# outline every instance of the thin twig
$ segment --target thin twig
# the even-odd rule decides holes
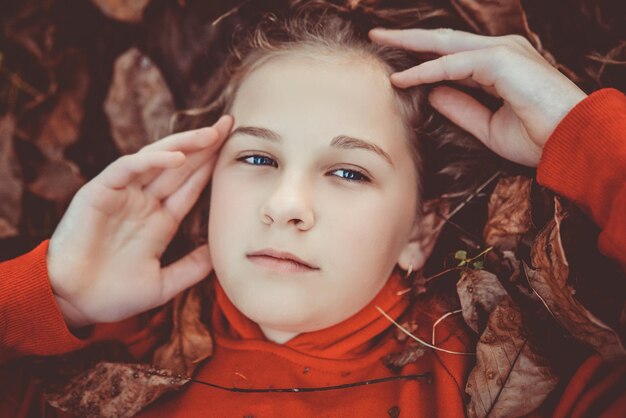
[[[526,338],[518,351],[515,358],[512,363],[504,380],[491,404],[489,409],[486,413],[485,418],[489,417],[494,407],[503,391],[510,376],[518,360],[528,341]]]
[[[250,2],[250,0],[245,0],[236,6],[220,16],[214,20],[211,24],[211,26],[215,27],[217,25],[225,18],[231,15],[236,12],[245,4]]]
[[[462,312],[462,310],[454,310],[456,311],[449,312],[445,314],[441,317],[433,324],[432,331],[432,344],[435,345],[436,343],[436,336],[435,338],[436,329],[437,325],[443,320],[448,317],[452,315],[457,314]]]
[[[440,272],[432,276],[430,276],[424,279],[424,282],[427,282],[435,278],[454,270],[460,270],[464,268],[463,265],[467,265],[470,262],[490,251],[493,250],[493,246],[490,246],[479,254],[478,255],[466,260],[462,260],[461,264],[458,265]],[[462,262],[465,261],[465,263]]]
[[[16,73],[11,72],[5,67],[0,65],[0,72],[5,74],[11,83],[13,85],[19,89],[24,91],[30,95],[35,99],[38,99],[44,96],[44,94],[40,92],[34,87],[25,81]]]
[[[376,306],[377,309],[391,322],[396,326],[409,337],[415,340],[423,345],[432,349],[450,354],[461,355],[475,355],[475,353],[458,352],[445,349],[436,346],[428,343],[420,339],[407,330],[401,325],[399,324],[392,318],[380,307]]]
[[[462,202],[449,214],[448,214],[446,219],[450,219],[462,208],[479,193],[492,182],[495,178],[499,177],[502,173],[501,171],[497,171],[486,181],[474,191]]]
[[[418,374],[394,376],[384,378],[372,379],[353,383],[331,386],[330,386],[295,388],[269,388],[265,389],[243,388],[230,388],[207,382],[190,378],[190,382],[199,383],[219,389],[232,392],[255,393],[280,392],[296,393],[305,392],[312,392],[336,390],[360,386],[377,384],[397,380],[422,380],[429,381],[432,377],[431,373],[425,373],[423,374]]]

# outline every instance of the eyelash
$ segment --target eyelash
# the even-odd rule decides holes
[[[255,166],[264,165],[270,165],[274,167],[278,167],[276,163],[272,158],[262,155],[256,154],[252,154],[254,155],[249,155],[238,158],[237,160],[246,164]],[[343,171],[346,173],[351,173],[355,174],[361,178],[358,179],[336,176],[349,182],[360,183],[368,183],[372,180],[364,173],[358,170],[351,170],[340,168],[333,171]],[[260,159],[268,160],[272,162],[272,164],[257,164],[244,161],[251,158],[254,158],[257,162],[259,158]]]

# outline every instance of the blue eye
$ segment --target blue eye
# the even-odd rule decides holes
[[[272,159],[266,156],[260,155],[249,155],[251,156],[242,157],[237,160],[240,161],[244,161],[248,164],[253,165],[269,165],[274,167],[278,167],[277,166],[276,162]]]
[[[338,177],[349,182],[362,183],[367,183],[372,181],[368,176],[361,172],[356,170],[338,169],[331,172],[331,173],[335,173],[339,172],[343,174],[335,176]],[[272,158],[262,155],[255,154],[238,158],[237,160],[249,165],[258,166],[269,166],[276,167],[279,165]]]
[[[354,170],[338,169],[332,172],[334,173],[339,172],[343,173],[337,177],[339,177],[348,181],[355,182],[371,182],[370,178],[364,174],[358,171]]]

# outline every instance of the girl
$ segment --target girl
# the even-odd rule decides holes
[[[390,370],[380,359],[401,349],[394,326],[376,310],[377,306],[397,320],[411,307],[403,277],[423,268],[439,235],[442,217],[428,204],[436,195],[428,174],[446,175],[452,169],[434,170],[427,151],[442,134],[432,126],[440,123],[426,101],[427,91],[417,84],[459,79],[501,97],[505,103],[495,114],[458,90],[441,86],[430,97],[434,106],[503,157],[538,169],[538,181],[585,206],[604,229],[599,249],[626,264],[622,208],[626,193],[617,173],[624,172],[624,152],[608,153],[612,146],[620,147],[618,123],[624,126],[625,98],[610,89],[588,96],[550,66],[520,37],[489,38],[450,30],[371,31],[367,41],[365,31],[324,7],[304,6],[289,19],[265,19],[226,65],[227,84],[212,100],[209,114],[224,114],[213,126],[174,134],[114,162],[78,192],[51,239],[21,258],[2,264],[2,295],[13,295],[3,302],[2,356],[5,361],[28,355],[54,355],[76,350],[113,334],[125,342],[136,359],[149,359],[163,339],[135,322],[137,314],[161,306],[192,285],[203,286],[211,270],[210,299],[203,304],[201,315],[210,326],[213,344],[197,355],[195,379],[212,385],[193,384],[155,401],[155,396],[124,400],[124,410],[117,409],[124,386],[108,397],[70,403],[77,414],[130,416],[142,409],[143,416],[464,416],[464,383],[473,360],[464,354],[473,348],[461,320],[452,319],[439,328],[437,345],[449,353],[428,351],[399,370]],[[161,268],[161,256],[187,213],[202,210],[209,201],[207,242],[172,264]],[[421,306],[415,333],[429,333],[438,307]],[[381,44],[413,50],[434,52],[445,56],[413,67],[413,55]],[[614,104],[612,119],[603,127],[597,119]],[[587,165],[570,180],[572,158]],[[100,324],[86,336],[80,328],[90,324]],[[210,202],[202,193],[211,177]],[[449,192],[471,188],[457,183]],[[165,319],[157,314],[151,325]]]

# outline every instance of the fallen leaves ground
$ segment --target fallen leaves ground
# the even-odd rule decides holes
[[[224,57],[233,26],[255,22],[262,10],[284,9],[287,1],[262,2],[122,1],[32,0],[1,4],[0,67],[0,260],[16,256],[50,235],[77,189],[120,155],[132,152],[168,133],[173,111],[188,107]],[[467,325],[477,334],[476,363],[465,388],[470,397],[469,416],[519,416],[537,409],[556,385],[562,373],[579,358],[564,355],[577,343],[583,352],[595,350],[608,359],[625,357],[626,321],[623,273],[594,250],[598,230],[576,207],[536,185],[530,176],[518,176],[514,168],[497,176],[448,220],[447,231],[432,258],[427,276],[416,279],[414,293],[424,299],[437,288],[449,287],[450,309],[460,308]],[[460,28],[491,35],[516,33],[527,37],[548,60],[588,92],[608,85],[626,92],[626,26],[621,2],[584,0],[543,3],[538,1],[433,0],[422,4],[445,9]],[[155,353],[152,366],[123,362],[102,362],[82,374],[76,373],[68,386],[49,391],[49,403],[88,416],[130,416],[166,391],[178,389],[188,381],[198,363],[212,354],[211,334],[200,318],[202,296],[192,289],[178,296],[169,307],[173,325],[170,338]],[[420,357],[427,348],[403,336],[407,348],[387,360],[397,368]],[[494,247],[475,262],[459,265],[458,250],[472,258],[488,247]],[[386,1],[347,1],[351,8],[379,6]],[[415,2],[397,1],[397,8],[415,7]],[[437,12],[429,24],[437,26]],[[412,332],[410,318],[404,325]]]

